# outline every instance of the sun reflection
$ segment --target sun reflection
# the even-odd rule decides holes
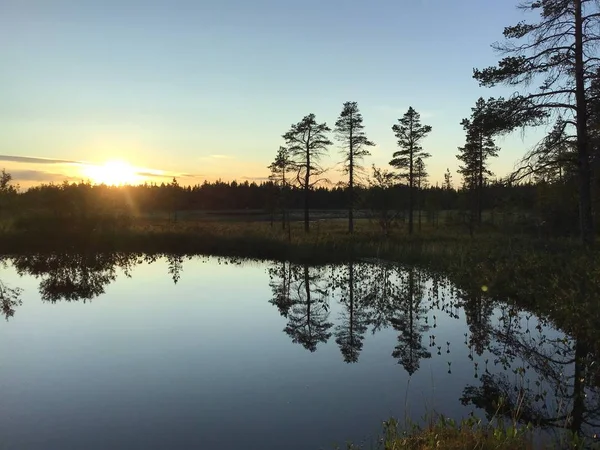
[[[92,165],[86,166],[83,170],[83,174],[87,177],[94,183],[98,184],[115,185],[135,184],[142,181],[142,177],[138,174],[136,169],[127,162],[120,160],[112,160],[100,165]]]

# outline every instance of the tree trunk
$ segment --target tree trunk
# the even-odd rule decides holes
[[[349,233],[353,233],[354,226],[353,219],[353,205],[354,201],[353,182],[353,172],[354,168],[353,153],[354,153],[353,144],[352,128],[351,126],[350,131],[349,161],[349,208],[348,212],[349,224]]]
[[[309,231],[309,209],[310,173],[310,150],[309,146],[310,138],[310,131],[307,139],[306,150],[306,169],[304,187],[304,224],[305,232],[308,233]]]
[[[479,153],[479,162],[478,185],[477,208],[477,215],[478,225],[481,226],[482,224],[482,205],[483,183],[483,134],[484,133],[480,132]]]
[[[585,404],[585,358],[588,352],[587,346],[579,340],[577,340],[575,346],[575,365],[573,378],[574,382],[573,389],[573,407],[571,413],[571,417],[570,430],[575,434],[580,434],[582,431],[582,426],[584,422]]]
[[[418,228],[419,232],[421,232],[422,222],[422,215],[421,211],[422,207],[421,202],[421,190],[420,185],[421,181],[419,181],[419,185],[417,187],[417,198],[418,218]]]
[[[286,190],[285,192],[286,187],[285,168],[283,168],[282,177],[282,186],[280,198],[281,202],[282,216],[282,230],[285,230],[286,222]]]
[[[575,75],[576,79],[577,141],[578,161],[579,183],[579,206],[581,239],[584,246],[592,247],[595,239],[592,213],[591,198],[591,171],[589,157],[587,123],[587,109],[585,93],[584,68],[583,57],[583,33],[582,4],[581,0],[574,0],[575,18]]]
[[[413,150],[412,145],[410,150],[409,173],[409,214],[408,221],[409,221],[408,225],[409,235],[413,235],[413,217],[414,199],[413,184],[414,186],[413,163]]]

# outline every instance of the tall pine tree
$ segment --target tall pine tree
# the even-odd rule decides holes
[[[432,126],[421,124],[419,113],[410,106],[408,110],[404,115],[392,128],[398,140],[397,142],[400,150],[394,153],[390,165],[399,170],[398,176],[407,181],[409,188],[409,224],[408,226],[409,234],[413,234],[413,221],[414,207],[415,163],[418,158],[425,159],[431,155],[422,150],[421,141],[431,132]]]
[[[592,82],[600,66],[597,48],[600,38],[600,8],[597,0],[527,0],[519,6],[526,11],[539,12],[539,20],[534,23],[521,22],[505,28],[503,33],[508,42],[494,45],[495,49],[505,55],[496,66],[474,71],[474,77],[483,86],[492,87],[499,84],[511,86],[523,85],[529,92],[517,93],[501,105],[502,116],[505,120],[504,128],[508,130],[527,125],[538,125],[551,116],[562,115],[569,125],[570,134],[577,150],[577,172],[580,228],[582,243],[587,246],[592,246],[595,239],[592,212],[591,183],[591,153],[588,126],[588,103],[593,97]]]
[[[279,201],[282,214],[282,228],[285,229],[286,221],[286,195],[290,181],[290,173],[293,169],[294,165],[287,147],[280,146],[273,162],[268,167],[271,172],[269,178],[275,185],[279,187]]]
[[[465,118],[460,122],[466,133],[466,142],[464,146],[458,148],[460,153],[456,155],[461,164],[458,172],[463,176],[464,186],[470,193],[471,206],[470,225],[472,230],[473,221],[477,218],[477,224],[482,225],[483,191],[488,176],[492,175],[487,163],[488,158],[497,156],[498,149],[493,140],[493,135],[495,131],[494,123],[491,119],[489,106],[494,100],[486,101],[479,97],[469,119]]]
[[[310,192],[316,183],[324,179],[318,178],[326,171],[319,165],[319,161],[327,151],[327,146],[333,144],[325,135],[332,130],[324,123],[317,123],[315,115],[311,113],[303,118],[300,122],[291,126],[290,130],[283,135],[283,137],[287,144],[291,159],[293,160],[297,171],[296,180],[298,184],[304,192],[304,223],[305,231],[308,232],[310,224],[309,220],[310,198]]]
[[[335,124],[335,131],[338,139],[342,145],[342,153],[344,157],[342,170],[344,174],[348,175],[348,182],[347,186],[349,199],[348,200],[348,218],[349,232],[352,233],[354,229],[353,213],[355,201],[354,189],[358,173],[364,169],[360,164],[362,159],[370,154],[366,147],[375,145],[374,143],[368,140],[364,131],[363,118],[359,110],[356,102],[345,102],[339,117]]]

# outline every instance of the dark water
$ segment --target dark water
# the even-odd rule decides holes
[[[316,267],[277,262],[268,263],[214,258],[153,257],[115,254],[8,257],[1,272],[2,310],[8,321],[0,323],[0,392],[0,449],[164,449],[168,448],[235,449],[331,449],[348,441],[371,444],[384,421],[392,416],[417,422],[437,412],[459,420],[471,414],[484,419],[519,416],[523,424],[531,421],[550,435],[567,426],[589,436],[598,430],[600,405],[594,359],[585,342],[575,341],[545,322],[487,293],[484,286],[467,292],[454,286],[446,279],[416,268],[376,262]]]

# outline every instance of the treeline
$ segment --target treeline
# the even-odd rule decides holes
[[[122,216],[157,215],[174,221],[179,220],[184,212],[203,211],[251,210],[280,219],[282,214],[281,197],[285,197],[286,208],[300,211],[304,207],[305,193],[302,188],[290,185],[283,189],[272,181],[238,183],[219,181],[192,186],[180,186],[175,180],[171,183],[124,186],[93,185],[88,182],[38,185],[20,193],[9,184],[0,193],[0,218],[30,218],[35,221],[41,217],[72,218],[89,218],[97,221],[99,216]],[[512,185],[500,182],[491,182],[484,186],[481,193],[482,205],[489,223],[495,213],[512,214],[534,227],[542,224],[554,234],[568,234],[577,232],[577,211],[572,209],[573,202],[565,202],[560,199],[568,194],[568,189],[563,185],[543,183],[522,183]],[[353,203],[363,216],[377,220],[384,229],[400,221],[408,221],[408,209],[410,205],[409,186],[394,182],[387,187],[382,187],[373,181],[370,186],[355,186]],[[436,225],[450,223],[447,214],[440,220],[442,212],[453,211],[452,222],[469,224],[469,191],[448,186],[428,186],[415,189],[415,222]],[[321,187],[309,190],[311,208],[319,210],[342,210],[347,207],[350,196],[348,187]]]

